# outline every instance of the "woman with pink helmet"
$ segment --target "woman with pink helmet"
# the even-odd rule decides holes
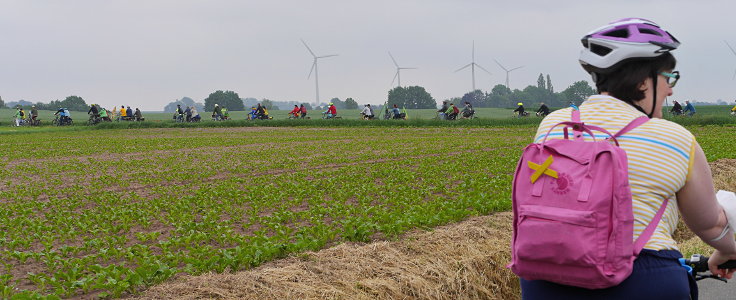
[[[662,119],[662,107],[665,97],[672,95],[676,83],[680,78],[679,72],[675,71],[676,61],[671,52],[679,47],[680,42],[671,34],[652,21],[636,18],[629,18],[616,21],[591,31],[582,38],[583,49],[579,59],[581,66],[591,75],[599,94],[591,96],[579,106],[580,121],[587,125],[598,126],[612,133],[616,133],[634,119],[647,116],[649,120],[617,138],[621,148],[626,150],[634,216],[633,240],[637,238],[650,223],[656,228],[634,263],[632,274],[618,285],[603,289],[588,289],[558,284],[546,281],[521,279],[522,299],[684,299],[697,298],[697,286],[677,259],[682,256],[672,235],[681,216],[689,228],[706,243],[716,249],[709,260],[709,267],[712,273],[730,279],[735,269],[717,269],[719,264],[736,259],[736,244],[732,227],[736,225],[736,201],[724,201],[716,197],[711,172],[703,151],[691,133],[678,124]],[[534,138],[539,143],[554,125],[570,120],[573,107],[554,111],[542,121]],[[549,138],[563,138],[565,134],[560,127],[549,134]],[[664,212],[659,222],[652,222],[660,207]],[[587,134],[586,140],[593,138]]]

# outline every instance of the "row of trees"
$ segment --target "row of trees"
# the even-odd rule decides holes
[[[89,107],[83,98],[78,96],[67,96],[64,100],[54,100],[46,104],[47,103],[38,102],[34,104],[30,102],[21,100],[10,108],[14,108],[19,106],[25,109],[30,109],[32,105],[35,105],[38,110],[52,110],[54,111],[60,108],[66,108],[73,111],[88,111]],[[0,98],[0,108],[6,107],[4,102]]]
[[[567,106],[570,102],[579,103],[596,92],[587,81],[577,81],[560,93],[555,94],[550,75],[540,74],[536,86],[528,86],[522,90],[517,89],[513,90],[501,84],[494,86],[490,92],[485,92],[478,90],[467,93],[461,97],[446,99],[459,104],[466,101],[477,107],[493,107],[502,108],[514,107],[520,102],[526,105],[537,105],[542,102],[553,107],[560,107]],[[397,87],[388,91],[388,106],[396,105],[411,109],[428,109],[437,107],[437,102],[422,86],[410,86],[408,87]]]
[[[571,102],[579,104],[590,95],[594,94],[595,90],[591,87],[587,81],[577,81],[560,93],[554,92],[554,88],[549,74],[545,75],[540,73],[535,87],[530,85],[522,90],[517,89],[513,90],[501,84],[494,86],[490,92],[485,92],[478,90],[467,93],[461,97],[446,99],[458,104],[467,101],[477,107],[492,107],[503,108],[514,107],[520,102],[529,105],[537,105],[542,102],[552,107],[565,107]],[[283,107],[276,106],[274,102],[268,99],[263,99],[259,102],[256,98],[241,99],[236,92],[218,90],[207,97],[204,101],[204,111],[213,111],[215,103],[232,111],[240,111],[260,103],[270,110],[291,109],[291,105],[299,105],[299,102],[279,102]],[[387,105],[391,106],[396,105],[409,109],[433,109],[437,107],[437,102],[425,88],[420,86],[409,86],[392,88],[388,93]],[[329,101],[334,104],[337,109],[358,109],[359,105],[353,98],[348,98],[344,101],[338,98],[333,98]],[[165,111],[173,111],[179,102],[187,106],[196,105],[194,101],[185,97],[181,101],[170,103],[165,107]],[[308,110],[312,110],[310,103],[304,103]],[[314,109],[324,109],[319,106]]]
[[[164,108],[164,112],[168,113],[172,113],[176,111],[177,105],[181,105],[182,109],[186,109],[186,107],[194,107],[199,111],[204,111],[204,105],[200,103],[195,102],[194,100],[188,97],[183,97],[182,99],[171,102],[167,104]]]
[[[571,102],[580,103],[588,96],[594,94],[595,90],[585,81],[577,81],[560,93],[555,93],[551,80],[550,75],[540,74],[536,86],[528,86],[522,90],[511,90],[503,85],[497,85],[489,92],[477,90],[467,93],[461,97],[447,99],[458,104],[467,101],[477,107],[513,107],[520,102],[530,105],[536,105],[543,102],[553,107],[561,107],[566,106]],[[173,112],[178,104],[185,106],[195,106],[199,110],[212,111],[216,103],[231,111],[241,111],[259,103],[270,110],[291,109],[291,105],[299,105],[299,102],[279,102],[283,107],[276,106],[274,101],[267,99],[258,100],[254,98],[241,99],[236,92],[219,90],[212,93],[204,100],[204,104],[196,103],[191,98],[185,97],[180,100],[170,103],[164,108],[164,112]],[[407,87],[397,87],[389,91],[387,104],[392,107],[393,104],[410,109],[432,109],[437,107],[437,102],[425,88],[420,86],[411,86]],[[352,97],[344,100],[333,98],[329,101],[334,104],[337,109],[358,109],[359,105]],[[309,103],[303,103],[309,111],[313,109]],[[324,109],[319,106],[314,109]]]
[[[592,88],[587,81],[579,81],[574,83],[560,93],[555,93],[551,88],[536,86],[528,86],[522,90],[511,90],[503,85],[496,85],[488,94],[479,90],[467,93],[459,100],[463,102],[468,101],[476,107],[514,107],[520,102],[526,105],[536,105],[543,102],[549,106],[554,107],[562,107],[566,106],[571,102],[578,104],[585,100],[587,97],[596,93],[595,89]]]
[[[540,73],[540,79],[537,86],[528,86],[522,90],[511,90],[503,84],[496,85],[489,93],[478,90],[467,93],[461,97],[452,98],[448,100],[457,104],[469,102],[476,107],[493,107],[502,108],[514,107],[520,102],[526,105],[537,105],[542,102],[552,107],[560,107],[567,106],[571,101],[578,104],[596,92],[586,81],[577,81],[560,93],[555,93],[548,75],[546,81]],[[417,86],[397,87],[388,92],[388,106],[395,104],[401,107],[416,109],[437,108],[437,101],[422,87]]]

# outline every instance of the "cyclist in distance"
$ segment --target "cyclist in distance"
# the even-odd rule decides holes
[[[471,118],[473,117],[475,112],[473,107],[471,103],[469,101],[465,101],[463,110],[462,111],[462,117],[466,119]]]
[[[14,116],[15,122],[15,126],[20,126],[24,124],[25,124],[25,120],[26,118],[25,113],[22,107],[18,107],[16,112]]]
[[[222,120],[223,118],[222,110],[219,104],[215,104],[212,115],[213,119],[214,119],[218,121]]]
[[[673,106],[670,111],[673,115],[682,115],[683,113],[683,109],[681,105],[678,101],[675,100]]]
[[[333,103],[329,103],[327,109],[322,113],[324,114],[326,119],[330,119],[335,117],[337,113],[336,108]]]
[[[37,125],[38,117],[38,111],[35,105],[32,105],[30,114],[31,116],[31,120],[32,124]]]
[[[363,109],[360,113],[360,114],[364,120],[369,120],[373,119],[373,113],[371,107],[370,109],[370,104],[365,104]]]
[[[88,113],[91,117],[98,118],[99,116],[99,111],[96,105],[95,104],[91,104],[90,107],[89,111],[88,109]]]
[[[118,121],[123,121],[127,120],[128,116],[127,117],[127,112],[124,106],[121,105],[120,113],[118,119]]]
[[[692,117],[696,112],[695,108],[694,107],[691,102],[686,100],[686,102],[685,100],[686,106],[683,112],[688,114],[688,116]]]
[[[404,119],[405,116],[406,115],[401,113],[399,108],[398,108],[397,104],[394,104],[392,110],[393,115],[393,119]]]
[[[541,104],[540,102],[540,106],[536,113],[537,116],[539,116],[543,117],[549,114],[550,113],[550,109],[546,106],[546,104],[542,102]]]
[[[525,107],[524,109],[523,103],[520,102],[516,104],[519,106],[512,112],[516,113],[516,116],[521,117],[525,116],[527,114],[525,111]]]
[[[301,104],[300,107],[300,112],[301,114],[300,116],[303,120],[307,115],[307,110],[305,106],[303,105],[305,104]]]
[[[450,105],[445,112],[445,116],[447,120],[455,120],[460,111],[454,104],[455,103],[450,103]]]
[[[298,118],[300,113],[300,108],[296,105],[294,105],[294,109],[287,114],[291,117],[288,118]]]
[[[446,112],[448,109],[448,105],[449,101],[448,100],[444,100],[442,103],[442,107],[437,110],[438,116],[439,119],[444,120],[447,118],[446,113]]]
[[[618,141],[627,154],[629,181],[632,197],[634,241],[639,237],[666,199],[671,199],[665,207],[663,216],[654,228],[654,232],[634,262],[632,274],[618,285],[604,289],[591,289],[562,285],[540,280],[520,280],[523,299],[689,299],[694,294],[697,298],[697,286],[677,260],[682,256],[673,235],[681,214],[685,223],[699,238],[715,249],[708,263],[711,273],[730,279],[736,269],[717,269],[718,265],[736,258],[736,242],[727,216],[735,214],[725,202],[725,210],[716,198],[711,172],[705,154],[692,133],[676,123],[662,119],[662,106],[666,97],[673,94],[673,88],[680,77],[679,72],[675,71],[676,60],[671,52],[680,46],[680,42],[672,35],[649,20],[630,18],[613,22],[592,31],[583,37],[579,61],[585,71],[591,75],[599,94],[588,97],[578,108],[581,122],[587,125],[598,126],[614,134],[635,119],[645,115],[649,118],[646,122],[623,134]],[[541,121],[534,141],[540,144],[550,128],[558,123],[570,121],[573,108],[567,107],[553,112]],[[563,138],[563,127],[557,127],[548,138]],[[599,140],[607,138],[596,132],[594,137]],[[593,141],[592,137],[584,135],[585,141]]]

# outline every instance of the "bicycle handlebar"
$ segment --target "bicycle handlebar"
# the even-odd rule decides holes
[[[695,280],[700,280],[704,279],[709,278],[717,279],[723,281],[727,280],[714,275],[704,275],[700,274],[708,271],[708,257],[698,254],[694,254],[688,259],[680,258],[680,262],[681,264],[692,268],[692,275],[695,276]],[[718,265],[718,269],[736,269],[736,260],[730,260],[722,264]]]
[[[684,264],[689,266],[693,268],[693,273],[700,273],[705,272],[709,270],[708,263],[709,257],[697,254],[693,254],[690,259],[684,259]],[[736,260],[730,260],[718,266],[719,269],[736,269]]]

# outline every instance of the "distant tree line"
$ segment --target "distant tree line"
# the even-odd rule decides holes
[[[42,102],[33,103],[28,101],[22,100],[15,102],[9,102],[7,107],[14,108],[19,106],[25,109],[30,109],[34,104],[38,110],[52,110],[54,111],[60,108],[66,108],[73,111],[88,111],[89,107],[83,98],[78,96],[69,96],[62,100],[55,100],[51,101],[47,104]],[[4,107],[6,105],[0,100],[0,107]]]
[[[424,87],[418,86],[411,86],[407,87],[397,87],[388,91],[388,96],[387,105],[392,106],[395,104],[399,107],[410,109],[417,109],[436,108],[437,104],[436,100],[426,91]]]
[[[484,92],[480,89],[466,93],[461,97],[446,99],[457,104],[469,102],[475,107],[486,107],[505,108],[514,107],[520,102],[526,105],[537,105],[542,102],[552,107],[565,107],[571,102],[578,104],[597,92],[585,81],[575,82],[562,92],[556,94],[553,87],[550,75],[540,74],[536,86],[528,86],[522,90],[517,89],[513,90],[501,84],[494,86],[490,92]],[[400,107],[410,109],[420,109],[437,108],[437,101],[421,86],[411,86],[407,87],[397,87],[388,91],[387,105],[392,106],[396,104]]]
[[[497,85],[488,93],[478,90],[467,93],[459,100],[463,102],[468,101],[475,107],[490,107],[503,108],[514,107],[520,102],[526,105],[537,105],[542,102],[552,107],[562,107],[567,106],[571,102],[579,104],[591,95],[596,94],[596,90],[586,81],[577,81],[560,93],[555,93],[548,75],[546,81],[540,73],[539,81],[537,86],[528,86],[522,90],[515,89],[513,91],[504,85]]]
[[[172,113],[176,111],[177,105],[181,105],[182,109],[186,109],[186,107],[194,107],[199,111],[204,111],[204,104],[195,102],[194,100],[188,97],[184,97],[179,100],[178,100],[171,102],[164,107],[164,112],[168,113]]]

